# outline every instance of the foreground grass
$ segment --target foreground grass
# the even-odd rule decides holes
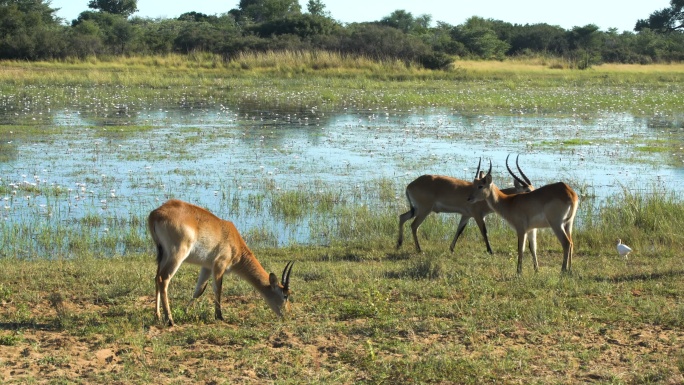
[[[528,256],[522,277],[515,277],[515,246],[510,233],[494,230],[491,239],[496,254],[488,256],[476,230],[470,227],[452,255],[447,250],[448,241],[425,240],[423,254],[414,254],[410,242],[397,252],[388,238],[385,244],[350,241],[327,247],[255,248],[255,252],[267,270],[280,272],[286,261],[296,261],[292,277],[294,311],[286,320],[277,320],[252,288],[231,274],[224,280],[224,322],[214,320],[210,289],[194,308],[185,309],[197,276],[197,268],[186,264],[173,279],[170,292],[176,327],[167,329],[153,320],[155,263],[152,252],[109,258],[82,257],[74,260],[0,260],[0,377],[4,383],[151,383],[579,383],[679,383],[684,381],[684,304],[681,294],[684,290],[681,246],[666,246],[678,238],[651,242],[648,235],[633,234],[630,243],[636,250],[627,261],[616,255],[608,226],[603,238],[591,230],[576,233],[577,250],[572,275],[560,275],[561,251],[549,231],[540,232],[540,272],[533,274]],[[623,211],[624,217],[639,217],[638,208]]]
[[[623,195],[601,206],[596,213],[584,212],[574,234],[576,249],[572,275],[560,275],[561,253],[557,240],[547,230],[539,233],[540,272],[534,274],[527,256],[522,277],[515,276],[516,245],[511,233],[493,215],[489,221],[494,255],[487,254],[475,226],[468,227],[453,254],[446,251],[454,229],[454,216],[431,216],[420,229],[424,254],[414,254],[410,240],[401,250],[393,249],[397,216],[380,218],[358,209],[353,217],[339,219],[339,234],[329,246],[253,247],[265,268],[279,273],[287,261],[295,261],[292,279],[294,310],[285,320],[278,320],[249,285],[229,274],[224,282],[224,321],[213,320],[212,294],[207,292],[193,308],[186,309],[199,269],[184,264],[172,281],[170,294],[176,327],[166,328],[153,319],[155,262],[152,250],[104,258],[98,248],[72,259],[0,258],[0,380],[5,383],[326,383],[459,383],[569,383],[592,382],[617,384],[674,383],[684,382],[684,290],[681,229],[684,209],[680,196],[673,193],[634,194],[625,189]],[[627,260],[617,257],[614,240],[619,235],[636,250]]]

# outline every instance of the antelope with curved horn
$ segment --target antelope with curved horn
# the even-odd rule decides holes
[[[289,310],[290,276],[293,263],[288,263],[283,271],[280,283],[274,273],[267,273],[248,247],[232,222],[221,219],[199,206],[173,199],[166,202],[149,214],[148,227],[157,249],[157,271],[155,279],[156,295],[156,319],[161,319],[160,303],[170,326],[174,324],[171,314],[168,296],[168,287],[171,279],[183,262],[200,265],[201,269],[191,303],[205,291],[209,278],[213,277],[214,302],[216,319],[222,320],[221,301],[222,280],[225,272],[232,271],[250,283],[262,296],[273,311],[280,317]]]
[[[539,228],[551,227],[563,248],[564,256],[562,267],[562,272],[570,272],[574,245],[572,239],[572,228],[578,205],[578,196],[566,183],[559,182],[543,186],[525,194],[508,194],[499,189],[492,181],[492,166],[490,161],[489,171],[483,178],[475,182],[475,188],[468,200],[475,203],[485,201],[489,207],[506,220],[515,230],[518,236],[518,253],[517,272],[519,276],[522,272],[522,261],[525,241],[528,233],[532,232],[530,239],[530,249],[535,271],[538,271],[538,263],[536,253],[536,237],[534,231]]]
[[[487,231],[485,223],[485,216],[493,211],[485,202],[472,204],[466,200],[472,192],[474,183],[446,176],[434,175],[422,175],[410,183],[406,188],[405,193],[411,209],[399,216],[399,234],[396,248],[400,248],[403,242],[403,227],[405,222],[415,217],[411,225],[412,234],[417,252],[422,252],[417,235],[417,229],[431,212],[458,213],[462,215],[457,230],[450,247],[452,253],[457,241],[465,228],[470,218],[474,218],[484,239],[488,253],[493,254],[487,235]],[[532,191],[534,188],[518,165],[518,169],[525,181],[519,182],[519,178],[515,177],[515,187],[503,190],[510,194]],[[484,175],[480,172],[481,158],[475,174],[475,183]]]

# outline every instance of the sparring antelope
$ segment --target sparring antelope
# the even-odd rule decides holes
[[[522,263],[524,247],[528,232],[530,235],[529,245],[535,271],[538,271],[538,263],[536,253],[536,228],[551,227],[563,248],[564,253],[562,272],[570,272],[573,252],[572,227],[578,206],[578,196],[566,183],[559,182],[543,186],[525,194],[508,194],[499,189],[492,181],[491,169],[492,171],[491,160],[489,170],[485,176],[475,182],[475,188],[468,200],[475,203],[485,201],[489,207],[506,220],[510,226],[514,228],[518,237],[518,253],[517,272],[519,276],[522,272]]]
[[[418,228],[431,212],[457,213],[462,214],[456,233],[450,246],[450,252],[454,250],[457,241],[462,233],[470,218],[474,218],[480,230],[489,253],[493,254],[487,235],[485,223],[485,216],[493,211],[484,201],[473,204],[467,201],[474,187],[474,183],[446,176],[434,175],[422,175],[410,183],[406,188],[405,193],[411,209],[399,216],[399,234],[397,244],[397,249],[403,244],[403,227],[405,222],[415,217],[411,225],[412,234],[417,252],[421,252],[417,234]],[[514,182],[515,187],[503,190],[510,194],[528,192],[534,189],[530,181],[521,169],[516,158],[516,165],[523,179],[515,177]],[[480,172],[481,158],[475,174],[475,183],[485,174]]]
[[[262,296],[273,311],[280,317],[289,309],[290,275],[293,263],[285,264],[280,283],[274,273],[267,273],[248,247],[232,222],[220,219],[205,209],[183,201],[173,199],[166,202],[149,214],[148,227],[157,249],[157,271],[155,279],[156,295],[156,319],[161,319],[160,302],[170,327],[174,324],[171,314],[168,296],[168,287],[171,279],[183,262],[202,266],[191,303],[205,291],[209,278],[213,277],[215,319],[222,320],[221,301],[222,280],[225,272],[232,271],[252,285]]]

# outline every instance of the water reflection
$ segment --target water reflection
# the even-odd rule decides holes
[[[564,180],[574,187],[584,200],[596,196],[596,203],[626,188],[637,192],[663,188],[680,192],[684,181],[684,157],[681,122],[650,118],[636,118],[628,114],[606,113],[590,118],[535,115],[494,116],[480,115],[465,116],[442,108],[402,111],[383,109],[326,111],[310,107],[286,110],[188,104],[142,108],[54,109],[39,118],[57,128],[58,133],[25,137],[0,135],[0,196],[7,204],[1,218],[14,226],[30,220],[36,212],[45,217],[82,224],[85,218],[106,212],[108,217],[126,220],[141,217],[169,197],[185,199],[213,209],[219,216],[231,218],[243,232],[274,238],[277,243],[324,241],[321,229],[310,229],[312,217],[300,216],[295,219],[274,215],[273,193],[314,189],[333,191],[355,203],[384,208],[389,204],[403,208],[403,201],[387,202],[387,197],[369,194],[364,186],[379,179],[393,181],[394,196],[402,198],[404,185],[424,173],[449,175],[470,180],[479,157],[492,160],[495,180],[506,188],[511,183],[503,164],[508,153],[521,154],[520,165],[536,185]],[[95,224],[95,231],[102,231],[108,224]]]

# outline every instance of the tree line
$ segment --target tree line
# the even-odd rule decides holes
[[[601,63],[658,63],[684,60],[684,0],[672,0],[669,8],[655,11],[645,19],[635,21],[634,31],[618,32],[615,28],[604,31],[593,24],[566,29],[544,23],[522,25],[474,16],[457,26],[437,21],[434,26],[430,15],[415,15],[399,9],[378,21],[347,24],[334,20],[321,0],[309,0],[304,11],[297,0],[240,0],[238,7],[217,16],[190,11],[175,18],[136,18],[137,0],[90,0],[88,8],[70,22],[58,18],[49,0],[0,0],[0,59],[43,60],[114,55],[162,55],[172,53],[208,52],[221,55],[227,59],[244,51],[324,50],[379,59],[397,59],[432,69],[443,68],[456,58],[496,60],[518,56],[547,56],[564,58],[578,69]]]

